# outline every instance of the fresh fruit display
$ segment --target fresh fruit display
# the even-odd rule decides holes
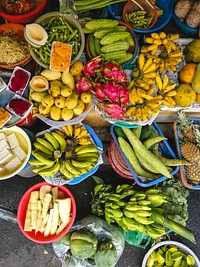
[[[187,180],[189,184],[198,185],[200,184],[200,177],[199,173],[200,163],[200,152],[199,147],[200,133],[198,125],[194,124],[193,121],[190,120],[188,116],[184,111],[180,110],[178,113],[178,119],[177,128],[178,140],[180,148],[181,153],[183,158],[190,162],[190,165],[184,167],[186,174],[186,180]]]
[[[91,107],[92,103],[92,95],[89,91],[87,93],[79,91],[75,89],[76,84],[75,80],[75,76],[81,74],[83,66],[82,62],[78,61],[72,65],[72,71],[66,72],[54,71],[47,69],[43,70],[39,76],[34,76],[31,80],[29,84],[31,88],[29,98],[34,104],[33,111],[33,116],[44,116],[56,121],[68,121],[80,115]],[[72,72],[74,75],[73,77]]]
[[[122,135],[120,134],[118,129],[117,139],[120,147],[125,156],[134,172],[138,175],[146,178],[147,179],[156,179],[163,176],[170,179],[172,176],[170,172],[174,169],[170,167],[189,164],[187,161],[174,158],[168,158],[160,154],[159,149],[159,143],[167,138],[154,133],[154,135],[144,139],[141,141],[140,135],[142,130],[145,131],[144,127],[141,126],[137,128],[137,132],[135,129],[121,128]]]
[[[183,266],[187,267],[192,266],[194,267],[195,265],[195,260],[193,256],[187,253],[183,252],[181,248],[180,248],[175,245],[164,245],[160,247],[151,252],[147,260],[147,262],[146,266],[149,267],[158,266],[158,265],[162,267],[163,266]]]
[[[46,132],[41,136],[36,137],[36,141],[34,143],[35,150],[32,151],[32,155],[36,158],[28,161],[29,163],[36,167],[31,171],[44,177],[49,176],[59,175],[65,177],[62,179],[69,180],[78,177],[94,168],[97,163],[99,155],[99,151],[97,147],[92,143],[88,132],[83,125],[75,124],[74,126],[70,125],[64,126],[60,129],[56,129],[50,132]]]
[[[70,221],[71,217],[71,199],[65,195],[62,191],[59,191],[58,187],[53,187],[50,185],[42,185],[38,191],[32,191],[29,200],[27,208],[25,221],[24,226],[24,231],[33,231],[34,229],[36,236],[38,232],[42,233],[45,237],[56,234],[57,235],[62,232],[65,227],[67,226]]]
[[[132,185],[125,184],[117,185],[115,188],[109,185],[102,183],[94,186],[93,198],[91,203],[92,213],[99,216],[103,216],[108,223],[113,223],[118,225],[126,231],[138,231],[148,235],[154,239],[159,238],[164,235],[166,235],[168,229],[169,229],[189,240],[195,243],[195,239],[193,234],[190,230],[178,223],[170,219],[169,219],[163,206],[161,205],[167,202],[166,197],[163,192],[161,193],[159,189],[151,188],[146,190],[138,191],[134,189]]]
[[[84,65],[83,72],[84,76],[79,78],[76,83],[78,90],[92,90],[92,91],[96,98],[96,104],[99,109],[103,114],[104,118],[117,119],[123,119],[125,115],[125,110],[127,106],[129,98],[128,96],[128,92],[126,88],[127,82],[127,77],[121,66],[116,62],[103,61],[105,60],[101,57],[97,57],[89,61]],[[83,86],[83,82],[85,82]],[[84,87],[85,89],[81,88]]]
[[[128,26],[117,20],[105,19],[100,19],[98,20],[92,20],[86,23],[83,29],[84,33],[91,33],[88,37],[88,46],[89,52],[93,58],[102,54],[106,60],[110,61],[114,60],[121,64],[122,64],[130,60],[133,56],[133,51],[130,51],[130,48],[135,46],[135,42],[131,31],[126,27]]]

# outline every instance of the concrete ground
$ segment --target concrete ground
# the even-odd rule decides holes
[[[5,267],[61,267],[61,263],[53,251],[51,244],[38,244],[31,241],[26,238],[19,229],[18,224],[4,219],[0,218],[0,227],[1,231],[0,244],[0,266]],[[19,201],[27,189],[36,183],[43,181],[43,179],[38,176],[30,178],[15,176],[14,178],[0,181],[0,206],[16,213]],[[200,191],[190,191],[190,195],[188,199],[189,205],[189,218],[187,226],[189,228],[193,231],[197,242],[196,245],[177,235],[170,234],[170,239],[181,242],[184,244],[189,246],[196,254],[200,259],[200,229],[199,225],[200,211],[199,207]],[[91,192],[95,184],[93,178],[89,177],[81,183],[74,186],[67,186],[74,195],[77,205],[77,214],[76,221],[92,213],[90,210]],[[101,177],[106,182],[114,185],[124,183],[128,183],[132,184],[132,181],[123,178],[116,174],[109,164],[107,156],[107,152],[110,136],[108,132],[107,139],[104,144],[104,153],[103,155],[104,163],[94,175]],[[117,267],[140,267],[144,256],[148,249],[144,249],[133,246],[126,243],[124,251],[116,266]],[[160,125],[169,137],[169,141],[173,143],[171,136],[172,130],[169,124],[163,124],[165,125]],[[101,136],[101,132],[97,133]]]

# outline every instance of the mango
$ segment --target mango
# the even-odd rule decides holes
[[[48,91],[53,97],[56,97],[60,95],[60,92],[63,85],[61,81],[57,80],[52,81],[50,83],[50,87]]]
[[[61,96],[56,97],[54,103],[57,107],[62,108],[66,107],[65,106],[65,97],[64,97],[60,95]]]
[[[199,94],[200,92],[200,62],[197,66],[197,67],[194,77],[192,81],[192,87],[195,92]]]
[[[74,91],[70,96],[66,98],[65,102],[65,106],[69,109],[73,109],[77,106],[78,102],[78,97],[79,97]]]
[[[73,75],[69,72],[63,72],[61,76],[61,79],[63,84],[69,86],[73,91],[75,88],[75,83]]]
[[[42,102],[42,101],[45,95],[46,96],[48,94],[47,91],[41,92],[33,91],[31,94],[31,99],[35,101],[36,102]]]
[[[75,108],[74,107],[73,111],[76,116],[78,116],[83,113],[85,109],[85,105],[84,102],[79,99],[77,104]]]
[[[66,85],[67,86],[63,86],[60,91],[60,94],[65,97],[67,97],[71,95],[73,91],[70,87]]]
[[[50,113],[51,107],[52,106],[45,106],[41,103],[40,102],[38,109],[40,114],[44,115],[48,115]]]
[[[42,71],[41,74],[43,76],[49,81],[51,81],[56,80],[61,78],[61,72],[59,71],[55,71],[48,69],[46,69]]]
[[[73,110],[71,109],[69,109],[65,107],[63,109],[62,107],[61,115],[61,119],[64,119],[62,120],[67,121],[73,118],[74,114]]]
[[[91,93],[87,91],[88,92],[82,92],[80,96],[80,98],[83,102],[84,103],[86,104],[91,102],[92,100],[92,94]]]
[[[51,107],[50,114],[51,119],[57,121],[61,119],[61,109],[57,107],[54,105]]]
[[[187,64],[181,68],[180,72],[179,73],[179,77],[180,83],[189,83],[191,84],[193,80],[196,70],[197,66],[197,64],[193,63],[189,63]]]
[[[81,73],[83,69],[83,62],[79,60],[77,60],[70,68],[70,73],[74,76],[75,76]]]
[[[47,95],[45,95],[42,100],[42,104],[45,106],[53,106],[55,101],[53,96],[49,94]]]

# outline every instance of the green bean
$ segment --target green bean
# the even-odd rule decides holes
[[[87,5],[87,2],[83,2],[83,4],[79,6],[80,5],[76,6],[76,2],[75,1],[75,5],[77,12],[81,12],[90,11],[90,10],[102,8],[107,6],[111,4],[115,4],[120,2],[124,2],[127,0],[113,0],[115,1],[107,0],[102,0],[104,1],[100,1],[93,3]]]

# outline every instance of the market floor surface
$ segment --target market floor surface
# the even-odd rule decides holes
[[[38,244],[31,241],[24,236],[16,223],[0,218],[0,227],[1,231],[0,240],[0,267],[61,267],[62,265],[60,261],[53,251],[52,244]],[[41,177],[37,176],[29,178],[15,176],[14,178],[0,181],[0,206],[16,213],[19,201],[27,189],[36,183],[43,181]],[[193,244],[185,239],[177,235],[170,234],[170,239],[181,242],[191,248],[196,254],[199,259],[200,257],[200,223],[199,225],[200,211],[199,206],[200,192],[192,190],[188,198],[189,218],[186,226],[193,231],[196,239],[196,244]],[[81,183],[74,186],[67,186],[74,195],[77,205],[77,213],[76,222],[91,213],[90,209],[91,193],[95,184],[93,178],[89,177]],[[141,267],[143,258],[149,247],[145,249],[130,245],[126,243],[124,251],[116,266],[117,267]],[[101,177],[105,182],[113,185],[125,183],[133,184],[133,181],[120,177],[111,167],[108,162],[107,155],[108,142],[105,143],[104,150],[104,163],[94,175]],[[168,131],[168,136],[172,133],[171,128],[165,124],[164,127],[165,131]]]

